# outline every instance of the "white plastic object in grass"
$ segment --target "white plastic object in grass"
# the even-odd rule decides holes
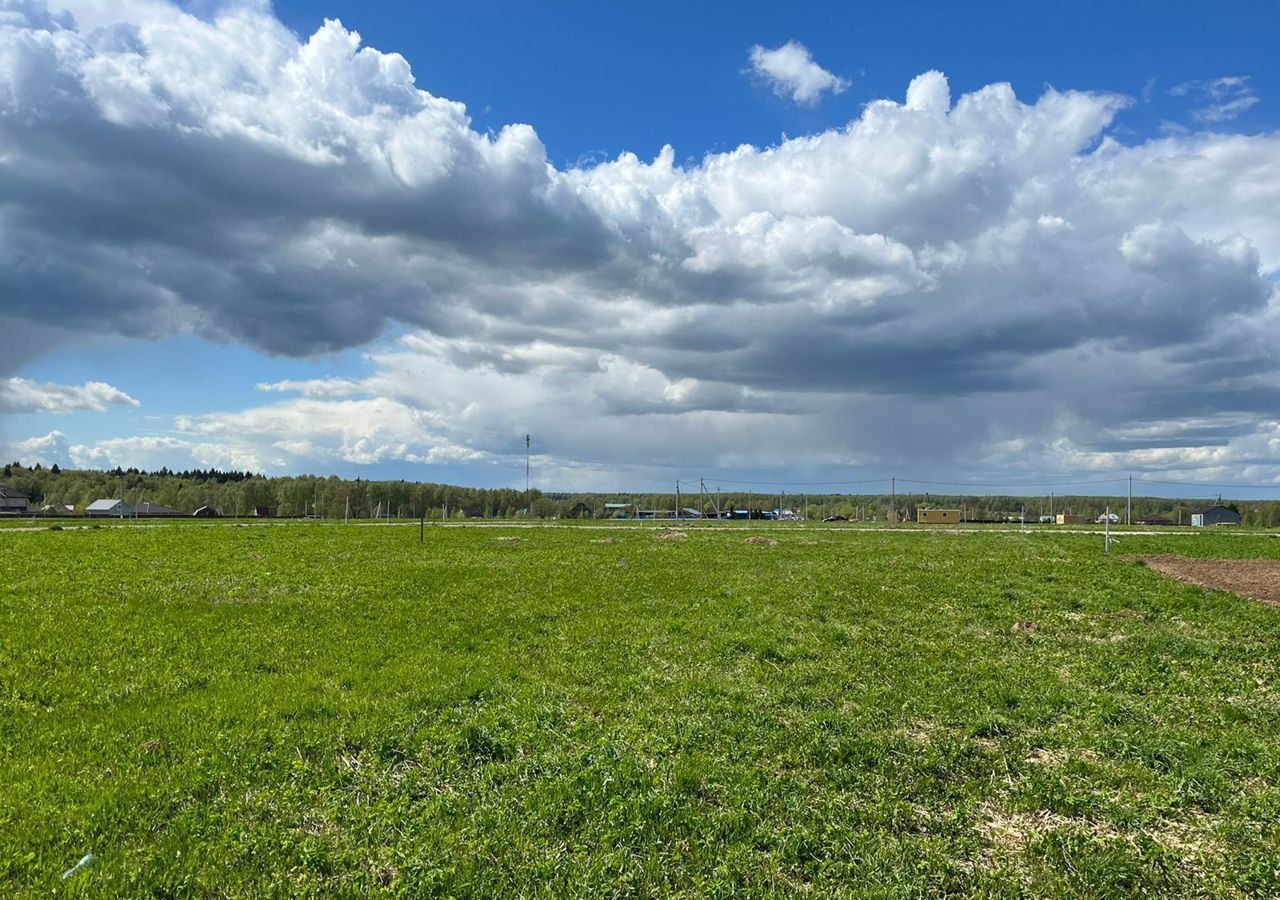
[[[97,857],[91,853],[86,853],[73,867],[62,873],[62,878],[65,880],[78,872],[86,868],[96,861]]]

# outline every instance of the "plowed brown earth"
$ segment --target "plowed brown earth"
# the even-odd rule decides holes
[[[1272,605],[1280,605],[1280,560],[1264,560],[1200,559],[1169,555],[1144,557],[1144,561],[1152,569],[1189,583],[1233,592]]]

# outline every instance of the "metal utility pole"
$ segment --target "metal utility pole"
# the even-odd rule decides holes
[[[897,520],[896,499],[896,476],[891,476],[891,510],[890,515],[891,523],[896,524]]]
[[[529,504],[530,482],[530,457],[531,435],[527,433],[525,437],[526,451],[526,508]]]
[[[1049,514],[1051,519],[1054,518],[1053,505],[1054,496],[1052,491],[1049,496]]]
[[[1128,479],[1128,496],[1126,516],[1126,526],[1131,526],[1132,497],[1133,491],[1133,477],[1130,475]]]

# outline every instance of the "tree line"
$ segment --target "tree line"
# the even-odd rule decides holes
[[[211,507],[224,516],[248,516],[261,506],[282,517],[357,518],[479,517],[488,518],[603,518],[634,514],[638,511],[690,509],[709,514],[718,509],[772,510],[780,506],[808,519],[842,516],[852,520],[886,521],[895,509],[900,517],[913,518],[917,507],[960,508],[968,521],[1005,521],[1025,515],[1028,522],[1036,523],[1043,514],[1064,513],[1095,518],[1108,507],[1124,517],[1126,498],[1099,496],[972,496],[921,494],[876,495],[779,493],[775,491],[706,493],[553,493],[505,488],[489,489],[423,482],[353,480],[309,475],[270,477],[250,472],[211,470],[66,470],[12,463],[5,466],[0,485],[25,493],[35,510],[47,504],[71,504],[78,512],[97,499],[123,498],[132,508],[145,501],[190,514],[200,507]],[[1214,498],[1175,499],[1134,497],[1132,519],[1159,516],[1188,525],[1192,514]],[[1280,528],[1280,501],[1224,500],[1240,512],[1246,525]],[[606,504],[623,504],[625,509],[606,509]]]
[[[135,469],[103,471],[31,467],[12,462],[6,466],[0,484],[26,494],[33,509],[52,504],[73,505],[78,513],[98,499],[122,499],[132,508],[145,501],[189,514],[202,507],[210,507],[223,516],[252,516],[258,508],[270,509],[272,515],[287,517],[353,518],[441,516],[514,517],[527,507],[525,493],[512,489],[487,489],[403,481],[345,480],[337,477],[303,476],[271,477],[245,472],[225,472],[217,470],[173,472],[166,470],[151,472]],[[535,489],[527,498],[536,501],[541,495]]]

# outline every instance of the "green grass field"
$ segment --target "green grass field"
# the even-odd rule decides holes
[[[810,892],[816,896],[1278,896],[1280,887],[1280,609],[1169,580],[1118,555],[1103,557],[1097,536],[1046,531],[948,534],[783,527],[753,529],[691,526],[686,540],[659,540],[651,528],[433,528],[419,547],[417,528],[304,526],[111,528],[0,534],[0,896],[756,896]],[[1126,536],[1117,553],[1280,558],[1280,541],[1269,535]],[[64,881],[60,874],[91,851],[98,861]],[[753,532],[777,543],[746,544]]]

